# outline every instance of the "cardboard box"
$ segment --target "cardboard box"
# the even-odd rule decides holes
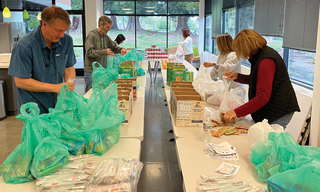
[[[175,83],[177,84],[172,84],[171,87],[174,88],[192,88],[193,89],[194,88],[192,84],[181,84]]]
[[[190,95],[194,96],[199,95],[194,89],[193,90],[185,91],[187,90],[179,91],[173,91],[172,89],[170,96],[170,102],[169,100],[170,105],[170,109],[174,108],[173,107],[173,101],[176,96],[182,96],[180,95],[185,96]],[[172,111],[171,112],[172,114]]]
[[[131,78],[127,79],[129,78],[125,78],[123,79],[118,79],[117,78],[116,83],[120,84],[118,83],[122,84],[120,83],[132,83],[133,93],[133,99],[136,100],[137,98],[137,78]]]
[[[172,102],[173,103],[172,110],[172,117],[174,118],[175,124],[176,126],[181,127],[189,126],[194,127],[202,127],[203,123],[204,115],[204,111],[205,101],[203,100],[202,99],[200,95],[175,95]]]
[[[118,97],[122,95],[129,95],[129,97],[131,104],[131,108],[130,110],[132,114],[132,107],[134,103],[133,102],[133,93],[131,88],[127,87],[118,87]]]
[[[133,83],[131,82],[115,82],[118,83],[118,87],[128,87],[132,89],[132,94],[134,99],[135,98],[136,100],[137,96],[136,90],[135,88],[134,90]],[[136,86],[134,87],[136,88]]]
[[[128,128],[130,125],[130,121],[132,108],[132,104],[130,100],[130,95],[118,95],[118,106],[117,104],[118,110],[119,110],[124,112],[125,116],[125,120],[122,122],[121,127]]]

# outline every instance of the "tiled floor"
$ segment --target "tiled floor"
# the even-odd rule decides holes
[[[142,172],[138,186],[138,192],[183,192],[182,183],[182,173],[179,171],[177,157],[175,149],[175,142],[168,141],[173,138],[173,134],[168,131],[172,129],[170,118],[167,106],[166,107],[165,94],[163,87],[162,89],[163,83],[160,72],[159,72],[156,83],[156,87],[154,88],[149,87],[148,83],[145,92],[145,115],[144,124],[145,128],[144,136],[144,140],[141,144],[141,160],[144,164],[144,168]],[[7,119],[0,121],[0,164],[2,164],[9,154],[14,150],[17,145],[21,143],[21,131],[23,126],[23,122],[10,115]],[[84,95],[84,79],[80,77],[76,79],[75,91],[81,95]],[[148,74],[147,75],[147,82],[149,81]]]

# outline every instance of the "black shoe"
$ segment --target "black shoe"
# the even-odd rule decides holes
[[[165,99],[164,101],[166,102],[168,100]]]
[[[163,105],[166,106],[167,106],[167,104]]]
[[[175,138],[173,138],[168,141],[173,142],[175,141]]]
[[[173,130],[170,130],[169,133],[173,133]]]
[[[164,86],[161,87],[164,88]]]

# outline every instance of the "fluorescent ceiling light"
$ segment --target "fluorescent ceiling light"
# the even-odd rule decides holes
[[[156,7],[154,7],[144,7],[147,9],[152,9]]]
[[[135,12],[125,12],[129,14],[130,14]]]
[[[144,12],[156,12],[153,10],[147,10]]]
[[[129,10],[133,10],[129,8],[123,8],[125,9],[121,9],[126,11]]]

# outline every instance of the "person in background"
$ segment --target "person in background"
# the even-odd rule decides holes
[[[211,72],[211,76],[215,79],[217,75],[219,79],[222,80],[224,72],[230,71],[232,72],[241,73],[241,67],[240,60],[237,56],[235,52],[233,46],[232,48],[233,39],[231,35],[227,33],[225,33],[220,35],[216,36],[216,44],[220,53],[217,59],[216,63],[209,62],[205,62],[202,64],[206,67],[213,67]],[[235,82],[232,88],[238,87],[242,85],[241,84]]]
[[[86,50],[84,66],[85,86],[85,92],[89,91],[92,87],[92,80],[91,76],[93,71],[92,64],[94,62],[100,63],[103,67],[107,68],[107,55],[111,56],[115,53],[121,53],[122,55],[126,54],[126,49],[118,46],[116,44],[107,34],[113,24],[113,22],[108,16],[104,15],[99,18],[98,24],[98,28],[91,31],[87,37],[85,43],[85,50]]]
[[[184,28],[180,31],[182,31],[182,35],[184,39],[183,41],[178,43],[183,49],[185,58],[186,62],[187,60],[192,66],[193,58],[194,60],[194,55],[192,45],[192,40],[190,36],[190,32],[189,32],[188,28]]]
[[[122,34],[118,34],[114,42],[118,45],[116,46],[118,46],[126,40],[125,36]]]
[[[73,41],[71,36],[64,33],[69,28],[70,24],[69,14],[61,8],[56,6],[49,6],[42,11],[41,16],[40,26],[17,42],[13,49],[8,72],[8,75],[14,76],[15,83],[18,88],[18,101],[19,107],[24,104],[29,102],[33,102],[37,103],[40,110],[40,114],[48,113],[49,108],[54,108],[57,101],[57,97],[61,90],[63,83],[67,85],[70,91],[74,89],[75,70],[73,65],[76,63],[76,58],[73,49]]]
[[[250,75],[244,75],[240,73],[232,72],[227,72],[223,73],[228,77],[229,80],[234,80],[240,83],[244,83],[249,84],[249,102],[233,110],[226,112],[224,117],[230,120],[235,117],[242,117],[251,114],[251,116],[256,123],[268,118],[268,124],[279,124],[285,128],[290,121],[295,111],[300,111],[295,93],[295,92],[290,81],[286,66],[281,56],[273,49],[267,46],[267,41],[258,33],[250,29],[244,29],[239,32],[234,40],[233,46],[239,58],[248,59],[251,64],[251,68]]]

